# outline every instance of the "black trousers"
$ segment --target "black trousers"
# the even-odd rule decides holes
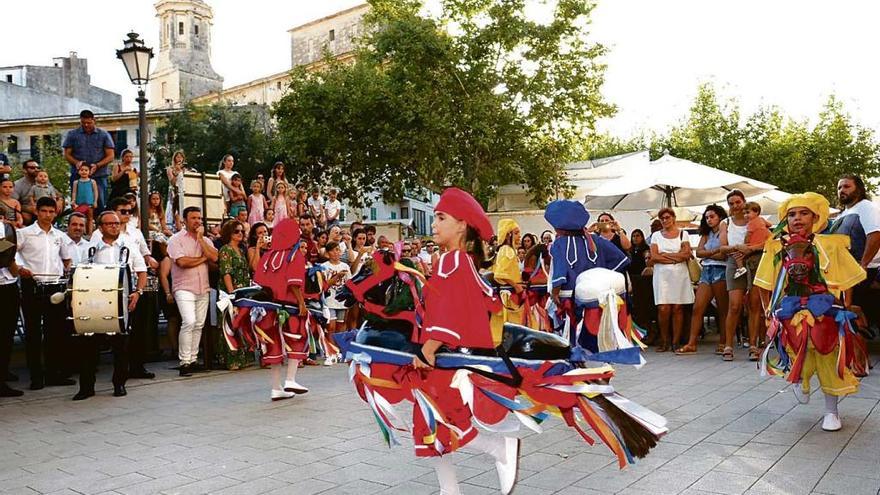
[[[97,334],[88,336],[80,336],[74,337],[78,343],[78,353],[80,357],[80,390],[87,390],[94,391],[96,379],[96,372],[99,362],[99,352],[102,345],[109,344],[113,353],[113,364],[114,368],[112,380],[114,385],[124,385],[128,379],[129,373],[128,353],[126,349],[127,343],[127,336],[119,334],[111,335]]]
[[[20,304],[18,283],[10,283],[12,284],[0,285],[0,379],[4,379],[9,370],[10,361],[15,330],[18,322]]]
[[[53,379],[63,377],[65,362],[63,351],[65,344],[69,339],[65,308],[64,304],[54,305],[48,300],[52,294],[67,289],[62,285],[41,285],[30,279],[21,279],[21,305],[24,316],[26,352],[27,365],[30,372],[31,380]]]

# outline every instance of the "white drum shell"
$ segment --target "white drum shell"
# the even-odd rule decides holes
[[[582,303],[588,303],[598,301],[601,295],[610,291],[620,295],[624,294],[626,290],[624,275],[615,271],[603,268],[593,268],[583,272],[577,277],[574,295],[577,302]]]
[[[71,283],[71,311],[75,332],[79,334],[102,333],[124,333],[128,327],[128,315],[129,286],[127,282],[126,267],[117,265],[81,264],[74,271]]]

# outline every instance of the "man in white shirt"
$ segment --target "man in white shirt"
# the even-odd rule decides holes
[[[832,225],[830,232],[847,235],[851,238],[850,252],[867,272],[867,279],[853,289],[852,302],[864,311],[870,326],[876,326],[880,321],[880,307],[877,303],[880,299],[880,291],[871,288],[871,284],[877,279],[880,262],[880,209],[868,199],[864,182],[858,175],[847,174],[840,178],[837,186],[839,203],[844,208]]]
[[[82,263],[88,262],[88,249],[91,243],[84,236],[87,221],[86,216],[81,213],[76,212],[69,214],[68,221],[67,235],[71,256],[71,266],[75,267]]]
[[[66,379],[63,370],[63,347],[67,337],[63,306],[51,304],[50,295],[66,291],[66,285],[61,280],[65,270],[70,265],[71,255],[67,235],[52,226],[57,212],[55,199],[46,197],[38,200],[35,208],[37,219],[35,223],[18,231],[16,261],[21,279],[21,304],[24,315],[27,365],[30,371],[31,390],[38,390],[46,386],[67,386],[75,384],[74,380]]]
[[[328,198],[325,203],[324,208],[324,212],[326,220],[326,228],[328,229],[335,225],[339,225],[339,216],[342,208],[342,204],[337,198],[338,192],[336,188],[331,188],[328,193]]]
[[[128,250],[127,264],[130,274],[136,274],[136,281],[129,297],[128,305],[130,325],[132,321],[132,314],[143,292],[146,282],[146,265],[136,246],[130,239],[120,235],[121,223],[115,212],[103,211],[97,219],[100,236],[92,240],[90,248],[94,249],[93,261],[97,264],[118,264],[123,248]],[[80,348],[80,387],[73,400],[84,400],[94,395],[95,371],[98,364],[98,347],[101,340],[108,339],[114,355],[114,369],[113,373],[114,397],[127,396],[125,386],[129,373],[129,366],[126,351],[126,335],[117,334],[115,335],[101,335],[83,336],[79,338]]]
[[[18,283],[18,267],[13,260],[8,267],[0,268],[0,397],[17,397],[23,395],[22,391],[14,389],[8,386],[5,381],[9,373],[9,367],[15,330],[17,327],[20,304]],[[14,227],[6,222],[0,222],[0,239],[6,239],[8,234],[14,233]]]

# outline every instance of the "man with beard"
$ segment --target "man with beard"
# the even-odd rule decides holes
[[[880,247],[880,210],[869,200],[864,182],[858,175],[846,174],[839,179],[837,187],[839,202],[843,210],[834,222],[830,230],[831,232],[849,236],[851,240],[850,252],[867,273],[867,279],[853,289],[853,304],[860,307],[865,313],[869,326],[876,327],[880,321],[880,307],[876,304],[880,291],[871,288],[871,284],[877,279],[880,257],[877,252]]]

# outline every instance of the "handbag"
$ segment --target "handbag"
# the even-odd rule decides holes
[[[702,267],[700,263],[693,254],[687,261],[687,267],[690,280],[693,284],[697,284],[701,277]],[[684,230],[682,230],[680,236],[681,239],[684,240]]]

